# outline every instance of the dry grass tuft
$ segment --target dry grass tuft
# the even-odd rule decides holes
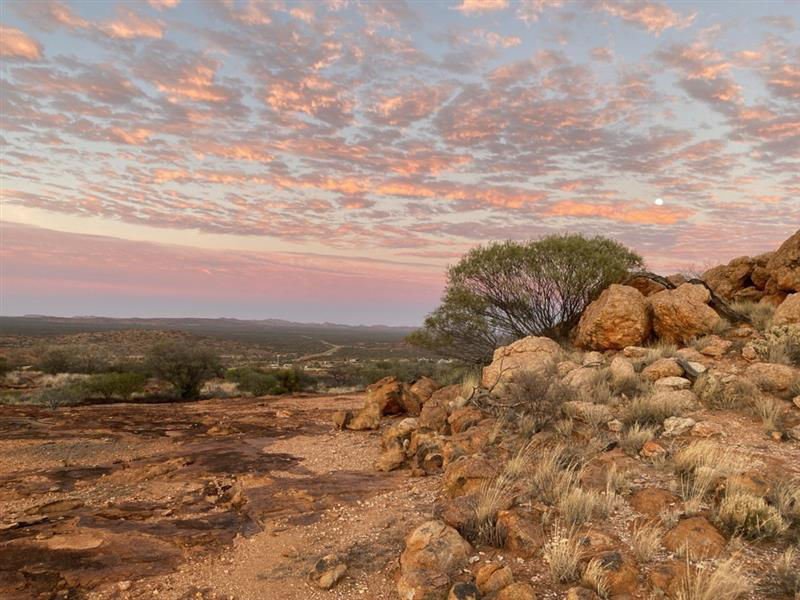
[[[640,562],[649,562],[654,559],[661,547],[661,542],[664,531],[657,523],[649,522],[645,522],[639,524],[634,527],[631,540],[633,553],[636,559]]]
[[[549,572],[552,580],[557,583],[570,583],[575,581],[579,578],[581,554],[580,541],[577,535],[572,531],[565,530],[561,525],[556,525],[549,541],[545,544],[543,556],[548,565]]]
[[[638,423],[634,423],[625,429],[622,434],[619,443],[621,449],[630,455],[637,455],[645,443],[655,438],[655,429],[643,426]]]
[[[472,514],[461,532],[467,540],[474,544],[483,544],[501,548],[504,542],[503,535],[497,525],[497,513],[506,505],[511,492],[513,481],[502,475],[486,483],[481,487],[474,505]]]
[[[599,559],[593,558],[587,564],[581,577],[581,584],[586,587],[592,590],[603,599],[608,598],[609,594],[609,585],[607,575],[602,563]]]
[[[747,379],[737,378],[725,384],[716,376],[707,373],[699,376],[692,388],[703,404],[712,408],[732,410],[744,410],[751,406],[753,398],[759,395],[758,387]]]
[[[681,416],[685,410],[682,402],[676,401],[672,395],[652,393],[646,395],[634,398],[627,406],[623,421],[626,425],[637,424],[655,426],[660,426],[666,418],[674,416]]]
[[[571,527],[577,527],[590,520],[595,512],[599,507],[601,503],[600,495],[595,490],[586,490],[577,486],[574,486],[558,499],[557,507],[563,521]]]
[[[766,330],[770,325],[776,308],[770,304],[761,304],[750,301],[738,301],[731,304],[731,308],[749,317],[755,329],[762,331]]]
[[[780,535],[786,531],[788,527],[778,510],[768,504],[764,499],[741,490],[735,490],[726,493],[719,505],[717,512],[717,518],[720,523],[729,533],[742,536],[749,539],[762,539],[773,538]]]
[[[782,480],[773,484],[770,494],[770,501],[777,509],[786,521],[795,527],[800,528],[800,478],[791,478]]]
[[[685,510],[687,514],[695,514],[699,511],[706,494],[717,485],[720,480],[739,474],[744,470],[744,463],[741,458],[732,454],[725,448],[709,440],[702,440],[693,443],[677,452],[673,459],[673,467],[679,477],[680,493],[685,501]]]
[[[778,400],[770,396],[765,396],[753,401],[753,409],[757,416],[761,418],[764,429],[768,432],[778,431],[782,433],[785,431],[784,420],[784,411],[783,404]]]
[[[531,495],[538,498],[547,504],[554,505],[577,484],[578,476],[578,466],[572,459],[567,458],[567,451],[565,446],[559,444],[543,450],[538,453],[537,460],[533,466],[528,481]]]
[[[774,567],[774,573],[777,585],[778,591],[790,597],[800,598],[800,559],[795,548],[789,547],[780,557]]]
[[[688,568],[687,574],[681,582],[680,588],[676,595],[676,600],[736,600],[745,596],[749,593],[751,587],[747,579],[736,564],[736,558],[731,558],[719,564],[713,571]]]

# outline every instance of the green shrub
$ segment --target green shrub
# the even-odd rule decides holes
[[[200,389],[205,381],[221,373],[221,364],[216,354],[210,350],[194,346],[189,346],[176,342],[165,342],[151,348],[146,358],[146,365],[152,375],[167,382],[173,386],[176,396],[181,399],[199,399]]]
[[[32,402],[46,406],[54,410],[62,406],[75,405],[86,397],[86,389],[82,384],[72,383],[56,387],[46,388],[38,391],[32,398]]]
[[[47,348],[36,363],[36,369],[49,374],[70,373],[77,373],[90,374],[108,371],[110,367],[107,361],[91,353],[76,347],[60,346]]]
[[[236,382],[240,390],[251,393],[256,396],[289,394],[299,392],[315,385],[315,379],[307,374],[300,368],[275,369],[267,370],[249,367],[241,367],[228,370],[224,376],[227,380]]]
[[[523,243],[508,241],[474,248],[448,270],[446,289],[440,306],[426,318],[424,327],[407,338],[410,343],[435,352],[474,363],[485,363],[491,360],[494,348],[503,343],[531,335],[563,339],[576,324],[585,308],[610,284],[620,280],[631,270],[643,266],[642,258],[618,242],[602,237],[588,238],[578,234],[554,235]]]
[[[145,376],[139,373],[131,372],[116,373],[112,372],[92,376],[85,384],[87,391],[90,395],[98,395],[107,400],[117,397],[128,401],[133,394],[142,391],[146,382]]]

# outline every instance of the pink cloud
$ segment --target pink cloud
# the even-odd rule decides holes
[[[675,12],[665,4],[654,2],[626,0],[600,0],[597,4],[598,8],[614,16],[620,17],[625,21],[657,35],[661,34],[664,30],[675,27],[684,28],[692,24],[698,13],[694,13],[685,16]]]
[[[40,43],[20,30],[12,27],[0,26],[0,57],[7,59],[21,59],[33,61],[39,61],[42,57],[42,48]]]
[[[179,5],[181,0],[147,0],[147,3],[154,8],[161,10],[174,8]]]
[[[467,15],[474,15],[489,12],[493,12],[505,9],[508,5],[508,0],[461,0],[461,4],[452,8]]]
[[[118,15],[114,20],[105,22],[98,25],[98,28],[107,35],[113,38],[126,39],[148,38],[159,39],[163,36],[163,24],[157,21],[146,19],[129,10],[118,10]]]
[[[564,5],[565,0],[520,0],[519,6],[517,12],[517,16],[528,25],[537,21],[547,8],[556,8]]]

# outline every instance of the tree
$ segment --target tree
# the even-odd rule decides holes
[[[154,346],[149,352],[146,361],[150,372],[155,376],[167,382],[172,385],[177,396],[181,399],[187,400],[199,398],[200,390],[206,380],[221,373],[221,364],[217,355],[207,349],[194,346],[189,346],[176,342],[166,342]]]
[[[136,392],[142,391],[146,382],[146,378],[141,373],[129,372],[113,373],[105,373],[92,376],[86,383],[87,391],[91,394],[95,394],[99,395],[107,401],[111,400],[115,395],[126,401]]]
[[[474,363],[488,363],[496,346],[530,335],[564,339],[576,324],[585,308],[610,284],[622,280],[630,270],[643,267],[643,259],[620,243],[600,236],[588,238],[579,234],[551,236],[523,243],[506,241],[473,248],[455,265],[448,269],[446,286],[441,305],[426,318],[423,328],[409,336],[408,342],[438,353]]]

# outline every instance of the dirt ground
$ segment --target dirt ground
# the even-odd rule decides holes
[[[40,599],[178,599],[293,600],[321,598],[393,598],[397,561],[405,534],[431,512],[440,477],[411,478],[406,470],[379,474],[372,466],[381,446],[379,432],[336,432],[330,424],[333,411],[361,407],[362,395],[341,397],[322,396],[269,399],[218,399],[186,404],[123,404],[58,409],[14,406],[0,407],[0,597],[5,600]],[[334,552],[350,565],[346,576],[332,592],[322,592],[306,584],[305,575],[317,559]]]

